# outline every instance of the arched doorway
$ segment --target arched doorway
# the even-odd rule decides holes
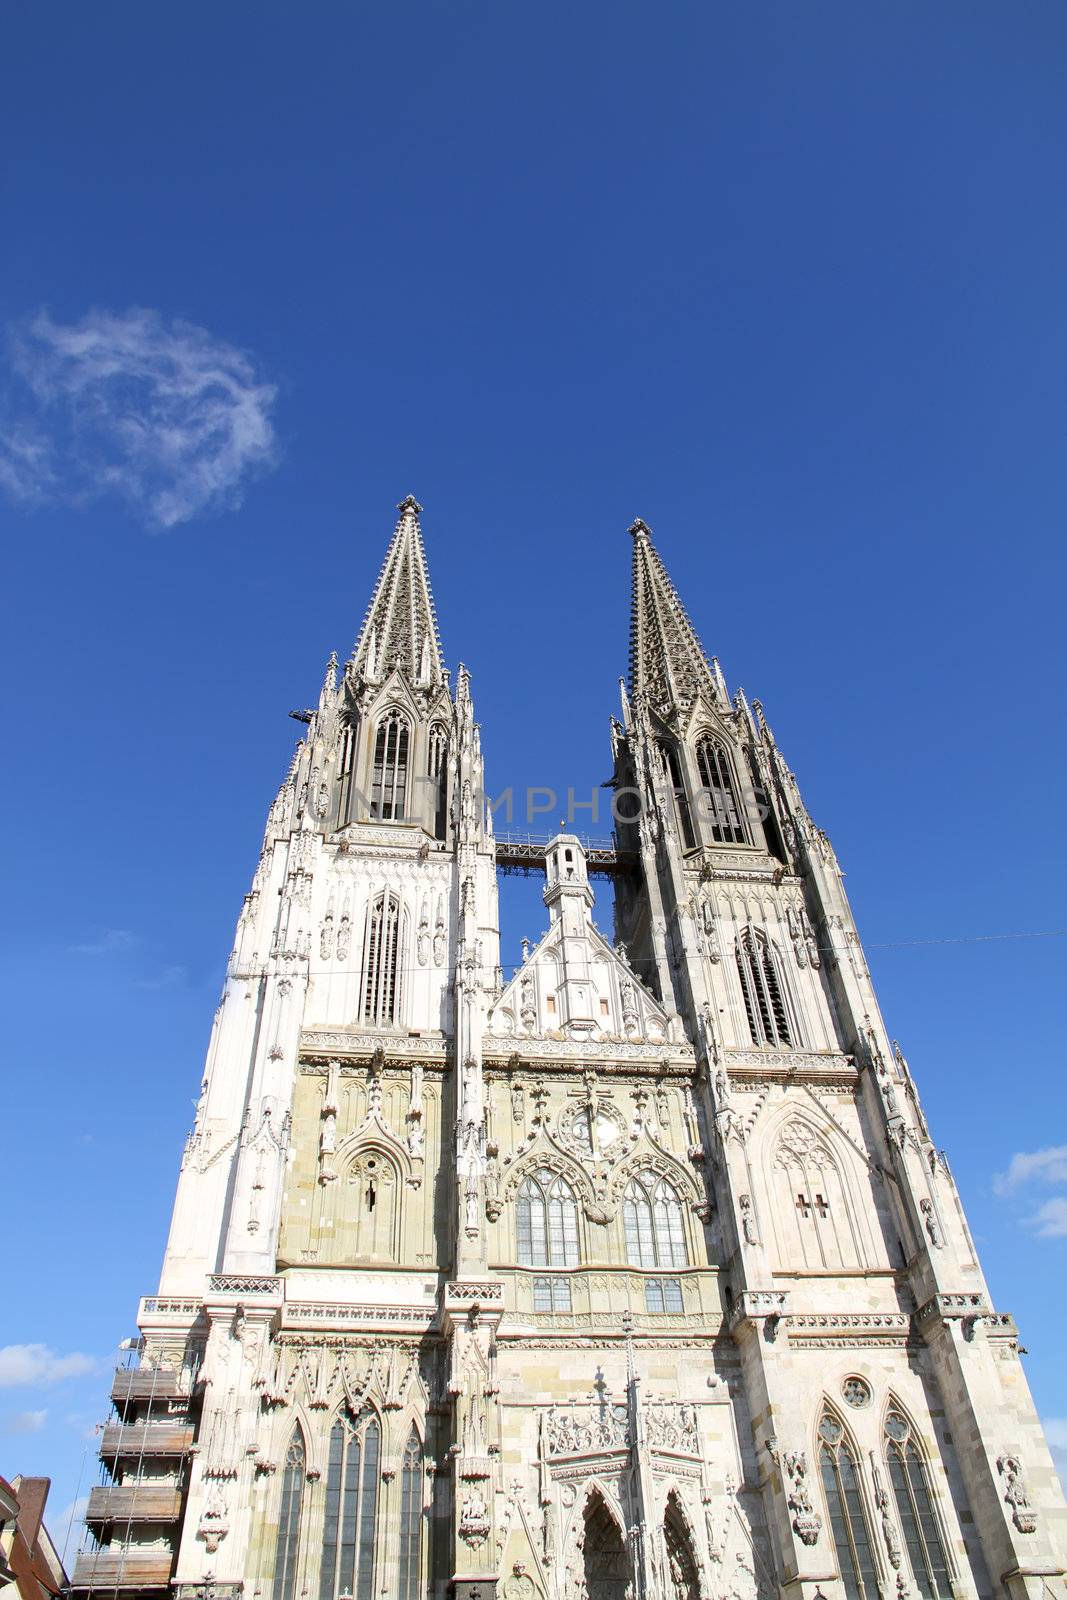
[[[701,1600],[697,1565],[685,1523],[673,1492],[668,1498],[664,1520],[664,1538],[669,1578],[669,1593],[673,1600]]]
[[[589,1501],[584,1512],[583,1551],[584,1577],[588,1600],[624,1600],[630,1581],[630,1565],[621,1531],[600,1495],[593,1495]]]

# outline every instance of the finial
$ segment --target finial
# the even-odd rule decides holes
[[[642,518],[638,518],[633,522],[628,531],[635,540],[643,538],[647,539],[651,537],[651,530]]]
[[[399,503],[397,508],[402,514],[409,511],[417,516],[422,513],[423,508],[417,501],[414,496],[409,494]]]

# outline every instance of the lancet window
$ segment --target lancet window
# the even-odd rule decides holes
[[[579,1264],[577,1205],[573,1192],[564,1179],[546,1169],[540,1169],[526,1179],[518,1191],[516,1211],[517,1239],[517,1257],[520,1265],[540,1267],[573,1267]]]
[[[399,710],[392,709],[384,714],[378,724],[376,732],[372,776],[371,801],[371,814],[375,819],[389,821],[402,820],[406,813],[410,733],[409,724]]]
[[[631,1179],[624,1194],[623,1215],[627,1261],[630,1265],[645,1268],[663,1268],[685,1266],[688,1262],[681,1202],[673,1186],[667,1180],[637,1175]]]
[[[303,1492],[306,1473],[306,1457],[303,1435],[298,1425],[294,1430],[287,1452],[282,1479],[272,1593],[272,1600],[295,1600],[298,1546]]]
[[[434,836],[442,841],[446,836],[448,788],[448,737],[446,729],[440,724],[434,723],[429,730],[429,748],[428,773],[431,780],[434,806]]]
[[[335,1600],[342,1594],[356,1600],[371,1600],[375,1592],[375,1523],[377,1508],[381,1438],[380,1424],[374,1411],[365,1410],[355,1419],[346,1412],[338,1416],[330,1435],[320,1578],[320,1600]]]
[[[857,1461],[842,1424],[831,1413],[825,1412],[819,1426],[819,1453],[820,1471],[840,1576],[848,1600],[878,1600],[879,1590]]]
[[[888,1472],[898,1515],[916,1584],[924,1600],[948,1600],[952,1592],[945,1548],[931,1493],[927,1468],[909,1422],[899,1411],[891,1410],[885,1420],[885,1449]]]
[[[693,828],[689,802],[676,753],[673,748],[665,743],[660,743],[659,748],[663,772],[672,793],[679,827],[684,848],[690,850],[694,848],[696,843]]]
[[[747,927],[740,934],[736,951],[737,966],[752,1042],[757,1045],[790,1046],[795,1042],[794,1032],[786,1005],[783,983],[776,952],[763,930]]]
[[[703,790],[702,802],[710,816],[713,840],[719,843],[747,843],[733,766],[729,754],[719,740],[705,737],[697,745],[698,769]]]
[[[339,783],[337,816],[339,825],[343,825],[350,820],[357,739],[357,728],[352,724],[345,724],[341,732],[339,749],[338,772]]]
[[[362,985],[362,1016],[364,1021],[380,1026],[393,1026],[399,1018],[401,979],[400,949],[402,924],[400,904],[397,896],[387,891],[375,898],[368,910]]]
[[[400,1534],[397,1600],[419,1600],[424,1591],[421,1579],[423,1514],[423,1448],[417,1431],[413,1425],[405,1447],[400,1476]]]

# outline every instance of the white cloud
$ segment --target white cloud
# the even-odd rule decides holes
[[[93,1357],[79,1352],[62,1355],[57,1354],[44,1344],[32,1343],[0,1346],[0,1388],[36,1385],[46,1385],[89,1373],[98,1365]]]
[[[1034,1214],[1027,1219],[1028,1226],[1034,1228],[1040,1238],[1067,1238],[1067,1197],[1057,1197],[1042,1204]]]
[[[46,1409],[9,1414],[0,1423],[0,1431],[5,1435],[22,1435],[40,1431],[44,1426],[48,1414]]]
[[[45,310],[8,330],[10,384],[0,409],[0,486],[21,503],[56,503],[78,506],[109,492],[125,499],[150,526],[169,528],[199,515],[238,507],[248,476],[271,465],[277,452],[270,417],[277,390],[259,377],[246,355],[198,326],[178,320],[167,322],[155,311],[136,308],[123,312],[92,311],[76,324],[56,323]]]
[[[97,956],[124,952],[134,947],[138,941],[135,935],[130,930],[116,928],[102,930],[90,940],[70,946],[70,953],[89,956]]]
[[[1002,1198],[1011,1196],[1026,1186],[1038,1184],[1060,1187],[1067,1184],[1067,1145],[1056,1145],[1029,1152],[1015,1152],[1006,1173],[995,1175],[993,1185],[995,1193]],[[1067,1195],[1057,1195],[1041,1203],[1023,1222],[1041,1239],[1067,1239]]]
[[[1013,1155],[1007,1173],[997,1175],[994,1181],[995,1192],[1001,1196],[1006,1196],[1031,1180],[1057,1184],[1067,1183],[1067,1145],[1061,1145],[1030,1152],[1018,1152]]]

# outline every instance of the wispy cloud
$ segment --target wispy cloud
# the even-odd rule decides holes
[[[168,964],[155,973],[138,980],[137,987],[144,990],[165,990],[184,986],[188,977],[188,969],[182,964]]]
[[[995,1193],[1002,1198],[1014,1197],[1019,1191],[1038,1184],[1057,1187],[1067,1186],[1067,1145],[1056,1145],[1029,1152],[1018,1152],[1014,1154],[1006,1172],[995,1175],[993,1183]],[[1056,1239],[1067,1238],[1067,1196],[1057,1195],[1043,1202],[1022,1221],[1041,1238]]]
[[[103,929],[88,940],[69,947],[71,953],[86,956],[100,956],[125,952],[133,948],[138,943],[136,935],[129,930],[118,928]]]
[[[0,1346],[0,1388],[52,1384],[68,1378],[84,1375],[95,1370],[98,1362],[92,1357],[79,1351],[60,1356],[43,1343],[28,1343]]]
[[[48,1414],[46,1408],[10,1414],[0,1420],[0,1433],[7,1435],[23,1435],[38,1432],[44,1427]]]
[[[1009,1194],[1028,1182],[1039,1181],[1057,1184],[1067,1183],[1067,1145],[1061,1145],[1030,1152],[1017,1152],[1013,1156],[1006,1173],[997,1175],[994,1181],[995,1192],[1002,1197]]]
[[[45,309],[8,329],[8,385],[0,403],[0,487],[22,504],[84,505],[104,494],[116,494],[153,528],[171,528],[196,516],[238,507],[249,477],[272,464],[277,453],[271,417],[277,387],[263,380],[245,354],[197,326],[178,320],[167,322],[155,310],[133,309],[124,312],[92,311],[76,324],[56,323]]]
[[[1028,1226],[1033,1227],[1039,1237],[1052,1238],[1067,1238],[1067,1197],[1057,1197],[1044,1203],[1026,1220]]]

